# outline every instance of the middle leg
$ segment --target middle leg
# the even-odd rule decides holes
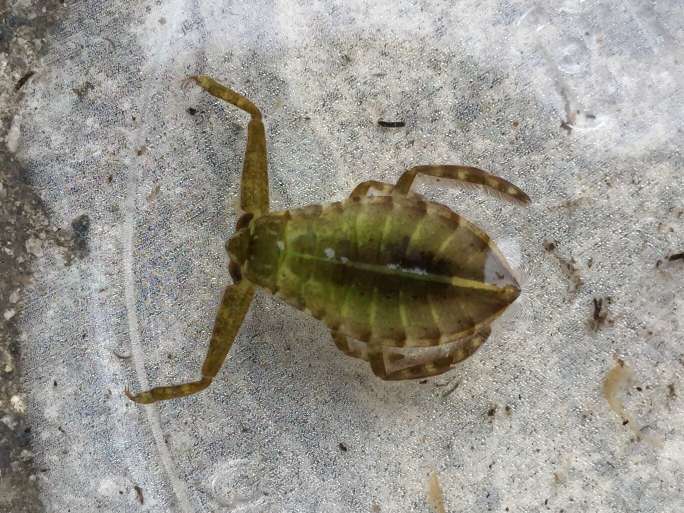
[[[384,194],[391,194],[394,188],[395,187],[391,184],[374,180],[368,180],[360,183],[355,187],[350,195],[350,198],[358,198],[366,196],[370,190],[377,190]]]

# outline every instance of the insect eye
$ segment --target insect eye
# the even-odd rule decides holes
[[[238,220],[236,224],[236,230],[239,230],[247,226],[254,216],[252,213],[244,213]]]

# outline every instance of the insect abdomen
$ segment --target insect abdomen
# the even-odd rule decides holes
[[[503,310],[515,297],[490,283],[487,269],[493,266],[505,281],[517,285],[484,233],[443,206],[417,200],[378,196],[266,215],[254,221],[253,234],[256,239],[246,272],[248,279],[277,293],[299,308],[308,310],[332,329],[363,341],[377,339],[388,345],[433,345],[466,331]]]

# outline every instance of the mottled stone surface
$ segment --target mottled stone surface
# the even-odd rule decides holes
[[[610,0],[548,2],[343,2],[149,1],[90,1],[69,6],[27,84],[6,143],[46,207],[51,225],[71,234],[67,242],[41,244],[19,321],[25,394],[41,497],[47,511],[421,512],[428,511],[428,475],[438,474],[448,511],[676,512],[682,509],[684,473],[682,311],[684,261],[667,257],[684,251],[684,183],[682,167],[684,17],[677,0],[650,3]],[[268,134],[273,209],[341,199],[364,179],[395,180],[404,168],[415,164],[462,163],[485,168],[521,186],[534,201],[527,210],[475,191],[424,181],[418,190],[480,224],[497,242],[520,274],[523,293],[479,352],[447,374],[423,384],[379,382],[365,364],[338,353],[322,324],[264,294],[258,295],[225,366],[212,387],[197,396],[146,408],[131,404],[121,390],[196,378],[222,288],[229,280],[223,244],[236,220],[247,116],[182,82],[185,76],[207,73],[249,96],[264,111]],[[620,358],[629,371],[613,392],[631,420],[626,424],[604,397],[603,380]],[[378,120],[405,122],[398,129],[378,126]]]

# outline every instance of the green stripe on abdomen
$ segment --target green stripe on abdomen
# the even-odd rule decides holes
[[[360,340],[379,339],[391,345],[435,345],[442,335],[462,332],[491,317],[508,305],[499,288],[483,281],[485,263],[492,255],[486,235],[443,207],[421,201],[383,197],[376,197],[291,211],[287,214],[270,214],[254,220],[253,234],[258,238],[254,246],[264,253],[253,257],[246,278],[277,293],[298,308],[306,309],[333,329]]]

